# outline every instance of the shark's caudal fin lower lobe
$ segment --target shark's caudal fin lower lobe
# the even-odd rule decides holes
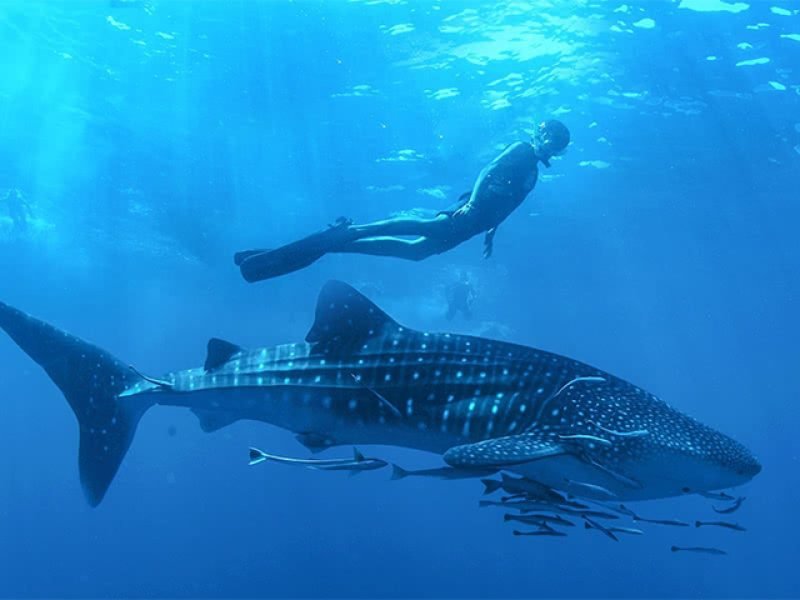
[[[80,432],[79,465],[81,483],[89,505],[96,506],[101,502],[131,442],[141,415],[153,404],[142,398],[131,398],[121,401],[117,396],[124,390],[140,380],[139,376],[109,353],[5,304],[0,302],[0,327],[35,361],[44,368],[52,380],[62,391],[78,420]]]

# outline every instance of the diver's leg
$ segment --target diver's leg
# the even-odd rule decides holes
[[[446,215],[439,215],[432,218],[402,217],[392,218],[360,225],[351,225],[349,230],[357,235],[357,239],[385,236],[436,236],[448,226],[448,221],[452,218]]]
[[[393,237],[372,237],[365,239],[360,239],[346,244],[331,251],[335,253],[354,253],[379,256],[387,256],[416,261],[421,261],[435,254],[441,253],[451,248],[455,245],[444,240],[426,237],[421,237],[411,240]]]
[[[388,256],[395,256],[412,260],[421,260],[431,255],[448,249],[454,245],[444,241],[452,236],[451,216],[441,215],[431,219],[407,217],[395,218],[357,226],[341,218],[336,225],[276,249],[263,251],[252,250],[236,253],[233,258],[245,279],[250,282],[260,281],[293,272],[308,266],[329,252],[350,252]],[[398,238],[385,238],[380,236],[419,236],[418,240],[405,240]]]

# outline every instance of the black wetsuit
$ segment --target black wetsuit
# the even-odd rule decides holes
[[[359,238],[331,251],[393,256],[413,260],[422,260],[432,255],[442,253],[481,233],[487,233],[486,253],[490,255],[493,236],[498,226],[519,206],[534,187],[538,176],[538,158],[532,146],[527,143],[519,142],[511,145],[480,172],[469,198],[451,214],[442,213],[431,219],[401,217],[368,224],[351,226],[350,230],[357,233]],[[417,236],[414,240],[397,236]]]
[[[444,212],[432,218],[398,217],[362,225],[354,225],[344,220],[326,230],[274,250],[239,252],[235,259],[247,281],[267,279],[303,268],[327,253],[355,253],[395,257],[411,260],[422,260],[430,256],[442,253],[481,233],[486,233],[484,255],[491,255],[493,238],[497,228],[524,200],[537,183],[539,158],[530,143],[518,142],[509,146],[481,171],[468,198],[454,212]]]

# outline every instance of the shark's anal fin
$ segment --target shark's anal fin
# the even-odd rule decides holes
[[[386,326],[400,326],[376,305],[358,291],[343,282],[333,280],[326,283],[320,293],[316,307],[314,323],[306,337],[307,343],[318,344],[321,350],[329,353],[339,351],[345,352],[354,350],[367,341],[371,337],[380,335]]]
[[[207,349],[207,355],[204,367],[205,371],[209,371],[219,367],[229,361],[230,359],[243,350],[240,346],[218,338],[212,338],[208,340]]]
[[[536,433],[523,434],[485,440],[480,442],[453,447],[444,453],[444,460],[453,467],[495,466],[500,467],[520,464],[548,457],[564,454],[569,451],[558,442],[557,438]]]
[[[194,408],[190,410],[198,417],[200,426],[203,432],[208,433],[214,432],[227,426],[239,420],[238,416],[231,412],[223,412],[215,410],[207,410]]]

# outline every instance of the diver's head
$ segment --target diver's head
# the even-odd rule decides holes
[[[541,122],[538,126],[533,136],[532,143],[537,155],[544,165],[550,167],[549,159],[553,156],[563,153],[570,141],[570,133],[566,126],[561,122],[557,120],[547,120]]]

